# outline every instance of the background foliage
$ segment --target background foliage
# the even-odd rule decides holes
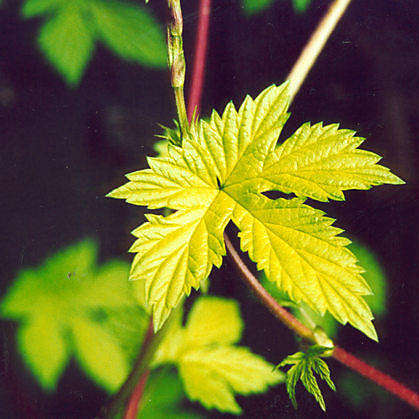
[[[36,37],[47,18],[21,19],[21,2],[4,0],[0,14],[0,130],[2,138],[3,201],[1,254],[2,259],[1,294],[22,268],[39,265],[51,251],[92,235],[100,241],[99,265],[111,257],[123,255],[132,242],[129,233],[142,219],[140,210],[103,198],[107,192],[120,184],[121,174],[144,166],[144,154],[151,154],[158,121],[168,126],[174,115],[170,89],[163,72],[120,59],[103,42],[99,42],[77,90],[70,91],[36,48]],[[417,43],[419,36],[415,17],[419,11],[417,2],[409,0],[394,2],[372,1],[352,4],[299,94],[291,110],[298,118],[286,128],[290,134],[302,120],[333,122],[337,120],[368,138],[368,147],[384,157],[387,166],[408,182],[401,188],[383,187],[372,192],[349,192],[347,202],[328,204],[327,210],[351,235],[374,251],[388,278],[388,313],[376,321],[380,336],[380,346],[362,339],[357,332],[345,328],[339,331],[339,341],[355,353],[376,357],[374,361],[413,387],[419,376],[416,356],[418,315],[417,304],[419,266],[416,261],[419,246],[415,215],[419,209],[417,161],[419,150],[415,135],[419,128],[415,113],[418,106]],[[214,1],[209,60],[203,108],[204,113],[213,107],[221,111],[229,97],[240,104],[246,91],[254,95],[272,82],[280,83],[284,79],[313,28],[325,11],[325,1],[313,0],[305,14],[296,14],[290,1],[277,1],[260,14],[250,18],[243,14],[239,0]],[[72,360],[54,396],[44,394],[29,375],[15,349],[15,323],[1,322],[1,367],[0,416],[35,416],[63,414],[67,417],[92,417],[103,403],[107,394],[85,379],[84,374]],[[238,295],[247,327],[243,343],[274,363],[296,350],[294,338],[250,297],[232,268],[226,266],[212,280],[212,290],[224,296]],[[324,391],[328,416],[335,417],[343,410],[350,417],[410,417],[412,410],[390,397],[377,395],[375,388],[358,377],[355,383],[348,373],[334,363],[330,366],[338,395]],[[314,401],[297,391],[299,410],[295,413],[283,388],[271,390],[264,398],[239,399],[247,415],[278,415],[296,417],[318,417],[321,413]],[[185,1],[185,42],[189,63],[196,21],[196,2]],[[165,5],[153,0],[149,6],[159,21],[164,22]],[[363,395],[364,404],[353,405],[348,399]],[[344,394],[347,388],[357,390]]]

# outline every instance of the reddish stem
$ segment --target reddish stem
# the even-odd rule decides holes
[[[124,415],[124,419],[136,419],[138,414],[138,410],[139,404],[143,395],[150,372],[151,371],[147,368],[143,370],[140,376],[137,380],[137,383],[129,398]],[[142,367],[142,365],[147,356],[147,353],[150,347],[155,335],[153,331],[153,323],[151,318],[141,348],[140,353],[137,360],[136,364],[133,370],[132,377],[135,379],[134,375],[137,370],[137,367]],[[132,380],[128,379],[127,382],[128,383]]]
[[[191,121],[195,108],[199,111],[203,88],[203,83],[205,71],[206,55],[208,40],[210,12],[211,0],[200,0],[198,22],[192,74],[191,85],[189,92],[189,97],[187,110],[188,120]],[[151,370],[146,369],[140,377],[129,399],[123,419],[136,419],[138,415],[138,410],[146,385]],[[144,352],[149,345],[154,335],[153,333],[152,320],[143,344],[141,352]],[[140,353],[140,358],[143,358]]]
[[[134,390],[128,403],[126,411],[123,419],[136,419],[138,415],[139,404],[142,398],[147,382],[150,372],[148,368],[141,376]]]
[[[209,28],[210,14],[211,0],[200,0],[199,9],[199,14],[196,39],[191,82],[189,93],[187,110],[188,120],[191,122],[195,108],[197,114],[199,113],[202,94],[206,62]]]
[[[369,379],[412,406],[417,410],[419,410],[419,395],[395,380],[388,375],[367,364],[341,348],[336,346],[333,351],[333,358],[349,368],[357,372],[361,375]]]
[[[266,306],[272,314],[290,329],[301,337],[316,343],[315,337],[312,331],[300,322],[287,310],[280,305],[265,289],[247,267],[241,258],[226,234],[225,233],[224,237],[227,250],[236,267],[242,278],[260,300],[262,304]],[[419,395],[394,379],[362,361],[336,345],[331,356],[344,365],[377,384],[402,400],[406,402],[419,411]]]

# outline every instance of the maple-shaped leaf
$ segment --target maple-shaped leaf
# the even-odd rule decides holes
[[[181,310],[179,310],[175,319],[171,319],[171,324],[154,357],[153,367],[168,363],[175,364],[178,368],[186,393],[191,400],[200,402],[208,409],[215,408],[222,411],[238,414],[242,411],[234,397],[235,393],[243,395],[264,392],[270,385],[274,385],[284,381],[284,375],[278,371],[273,371],[272,365],[259,356],[253,353],[247,348],[234,345],[240,340],[243,326],[238,306],[235,301],[214,297],[200,297],[193,306],[188,318],[186,326],[182,328],[181,319]]]
[[[140,344],[148,321],[145,312],[139,307],[131,294],[128,279],[129,266],[124,262],[111,261],[99,267],[95,267],[97,248],[94,242],[87,240],[62,250],[50,258],[40,267],[22,271],[17,278],[0,304],[0,313],[2,317],[19,321],[20,325],[17,333],[18,347],[26,363],[45,390],[54,389],[71,356],[75,357],[85,372],[97,383],[109,391],[116,391],[129,372],[133,354]]]
[[[190,134],[182,141],[182,148],[168,143],[167,156],[147,159],[151,168],[128,174],[129,182],[110,193],[111,197],[124,198],[127,202],[152,208],[169,208],[178,211],[166,217],[149,214],[147,222],[132,232],[138,239],[130,250],[136,252],[130,278],[144,282],[146,301],[152,308],[155,327],[159,329],[172,309],[192,287],[197,288],[209,274],[213,265],[219,267],[225,254],[223,231],[231,219],[240,230],[241,246],[261,270],[296,302],[303,301],[322,315],[328,309],[340,323],[350,323],[373,339],[378,338],[371,322],[372,314],[362,297],[370,293],[370,288],[363,278],[355,256],[345,247],[351,241],[339,236],[342,230],[332,226],[333,219],[325,217],[323,212],[304,204],[304,197],[322,200],[343,198],[343,191],[349,189],[364,189],[383,183],[404,183],[386,168],[377,164],[379,156],[357,148],[363,140],[355,137],[353,131],[338,129],[337,125],[325,126],[304,124],[293,136],[277,147],[278,137],[287,119],[288,92],[286,84],[266,88],[255,100],[247,96],[239,110],[230,102],[221,116],[214,110],[208,123],[202,119],[191,126]],[[299,198],[271,200],[262,193],[274,190],[297,194]]]

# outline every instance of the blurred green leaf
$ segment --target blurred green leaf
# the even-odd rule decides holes
[[[130,368],[130,363],[119,346],[117,336],[109,334],[96,324],[88,319],[78,318],[74,318],[72,326],[72,335],[74,346],[74,352],[77,359],[85,372],[96,382],[110,392],[116,391],[128,375]]]
[[[181,403],[185,399],[185,395],[182,389],[182,384],[178,375],[171,369],[164,368],[152,372],[147,384],[145,392],[141,402],[138,414],[138,418],[147,419],[197,419],[203,417],[192,410],[188,410],[182,407]]]
[[[60,8],[58,13],[41,28],[38,40],[41,49],[49,60],[64,78],[70,86],[74,86],[78,84],[90,59],[94,46],[93,34],[89,26],[82,16],[81,11],[72,6]]]
[[[311,0],[292,0],[294,9],[296,12],[301,13],[305,12],[310,4]]]
[[[162,68],[166,66],[166,47],[162,30],[156,21],[146,9],[135,4],[122,1],[112,0],[26,0],[22,7],[22,15],[26,18],[38,16],[45,16],[48,20],[41,28],[38,40],[39,46],[48,59],[69,85],[74,86],[78,85],[82,77],[93,52],[96,40],[102,41],[112,50],[124,59],[134,61],[146,66]]]
[[[275,0],[242,0],[242,6],[245,13],[250,16],[258,13],[268,8],[273,4]],[[296,12],[299,13],[305,12],[310,4],[311,0],[292,0],[293,7]]]
[[[29,18],[42,15],[43,14],[57,11],[61,7],[65,0],[28,0],[24,2],[21,10],[22,14],[25,18]]]
[[[171,323],[154,357],[153,367],[169,363],[177,365],[187,396],[193,401],[198,401],[208,409],[215,408],[221,411],[238,414],[242,411],[235,399],[235,394],[246,394],[265,392],[269,386],[284,382],[284,376],[281,372],[272,370],[272,366],[261,357],[253,353],[247,348],[235,345],[242,335],[243,324],[236,301],[213,297],[200,297],[191,309],[186,326],[182,328],[181,319],[181,312],[177,312],[178,318],[171,318]]]
[[[373,385],[365,378],[349,370],[344,370],[339,378],[338,387],[345,399],[347,399],[356,410],[360,411],[369,405],[384,406],[388,409],[386,417],[393,417],[391,409],[391,401],[388,397],[388,393],[379,386]],[[386,369],[381,360],[377,358],[371,358],[367,356],[365,361],[372,365],[377,366],[380,368]]]
[[[366,247],[357,242],[353,242],[348,247],[355,255],[359,261],[359,263],[366,271],[362,274],[373,291],[372,295],[365,296],[365,300],[370,306],[372,311],[376,317],[384,315],[386,311],[386,302],[387,286],[385,274],[380,264],[374,254]]]
[[[166,53],[166,47],[163,32],[155,20],[146,10],[135,5],[112,0],[108,1],[98,1],[94,3],[92,8],[95,18],[95,25],[97,29],[98,35],[103,42],[116,53],[127,60],[132,60],[148,66],[157,67],[165,67],[167,62]]]
[[[48,390],[53,390],[69,359],[69,355],[68,346],[58,322],[55,322],[54,317],[48,316],[44,310],[40,315],[36,316],[32,321],[22,324],[18,332],[18,348],[23,355],[27,364],[36,376],[42,387]]]
[[[43,388],[50,391],[54,389],[70,357],[74,355],[88,375],[98,384],[109,391],[115,391],[126,377],[135,351],[141,343],[148,319],[144,311],[137,304],[132,296],[128,280],[129,264],[117,261],[111,261],[99,268],[95,267],[97,250],[96,244],[90,239],[62,250],[48,259],[39,268],[22,271],[12,285],[0,305],[0,313],[2,317],[19,321],[18,336],[18,346],[24,360]],[[131,333],[126,334],[127,324]]]
[[[250,16],[251,15],[256,14],[266,9],[272,5],[275,0],[242,0],[244,12],[248,15]]]

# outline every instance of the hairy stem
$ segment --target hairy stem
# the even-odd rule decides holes
[[[167,28],[167,36],[168,62],[171,74],[171,84],[174,91],[176,105],[181,131],[183,136],[187,136],[189,125],[186,110],[184,95],[184,87],[186,66],[185,61],[182,36],[183,28],[183,21],[180,0],[168,0],[168,7],[170,12],[170,16]]]
[[[351,0],[335,0],[324,17],[320,22],[310,38],[292,69],[287,78],[291,82],[289,87],[291,102],[299,90],[306,77],[330,36],[349,4]]]
[[[263,305],[265,305],[274,316],[295,333],[299,336],[313,343],[322,344],[317,337],[315,333],[297,319],[288,311],[280,305],[277,302],[265,289],[247,267],[240,257],[229,238],[225,235],[224,237],[228,253],[245,283],[250,287]],[[397,381],[373,367],[360,360],[340,347],[335,346],[330,356],[344,365],[370,380],[379,386],[385,389],[418,410],[419,410],[419,395]]]

